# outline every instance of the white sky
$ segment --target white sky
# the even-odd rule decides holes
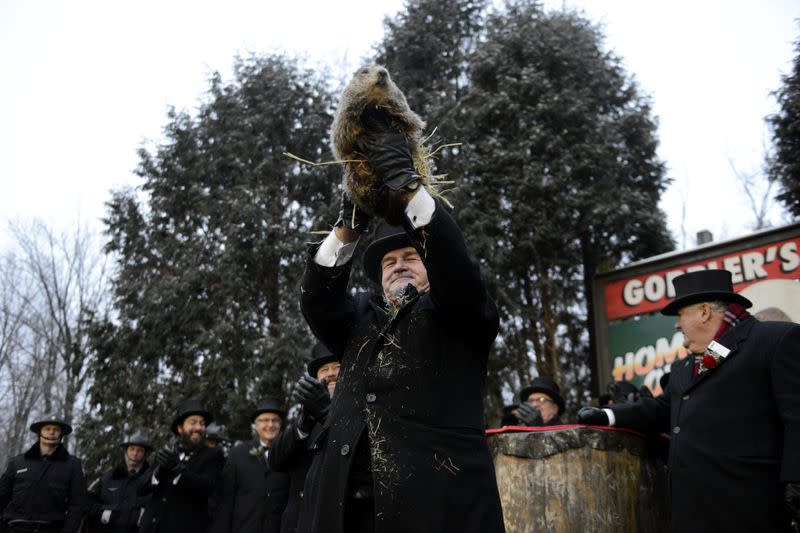
[[[8,242],[5,219],[39,217],[64,230],[78,218],[92,220],[101,217],[111,189],[140,183],[132,173],[138,161],[136,151],[144,140],[158,140],[169,105],[192,110],[207,86],[208,73],[218,69],[227,80],[235,53],[282,51],[305,56],[312,63],[353,71],[383,34],[382,17],[395,14],[402,6],[402,0],[295,0],[291,2],[229,0],[225,2],[198,1],[0,0],[0,247]],[[732,159],[742,173],[759,173],[770,138],[762,118],[777,109],[769,93],[780,86],[780,75],[790,72],[794,41],[800,34],[798,0],[566,0],[566,5],[579,7],[606,28],[607,46],[615,51],[651,98],[660,121],[660,152],[675,182],[662,201],[671,229],[682,246],[682,226],[692,246],[695,231],[710,228],[717,240],[743,235],[751,228],[753,217],[727,160]],[[788,221],[776,207],[771,218],[775,225]],[[544,4],[560,8],[562,1],[548,0]],[[682,205],[687,205],[686,222],[681,222]]]

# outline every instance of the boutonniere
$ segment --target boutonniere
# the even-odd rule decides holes
[[[723,362],[730,352],[728,348],[715,341],[712,341],[707,348],[700,361],[700,365],[698,370],[698,374],[701,374],[706,371],[717,367]]]
[[[260,453],[260,448],[258,447],[254,447],[249,450],[249,455],[255,457],[259,457]]]

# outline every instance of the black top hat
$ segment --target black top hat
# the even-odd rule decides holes
[[[144,448],[149,451],[153,449],[149,439],[143,432],[137,432],[125,439],[121,444],[122,448],[126,448],[131,445],[135,445],[140,446]]]
[[[550,377],[540,376],[534,379],[531,385],[522,389],[519,396],[521,402],[527,402],[528,397],[535,392],[541,392],[546,394],[552,398],[555,401],[559,408],[559,413],[563,412],[565,407],[565,403],[560,393],[560,388]]]
[[[752,302],[746,298],[734,292],[732,284],[732,274],[726,270],[701,270],[703,271],[690,272],[674,278],[673,283],[676,295],[674,300],[667,304],[660,312],[664,315],[677,315],[680,309],[692,304],[719,300],[731,303],[737,303],[746,308],[752,307]]]
[[[210,424],[213,420],[212,414],[206,410],[200,401],[196,399],[189,399],[180,404],[177,410],[176,415],[173,419],[171,427],[173,434],[178,435],[178,426],[182,424],[185,419],[193,415],[199,415],[203,417],[206,425]]]
[[[331,352],[321,343],[317,343],[312,350],[312,359],[307,364],[308,375],[316,379],[318,370],[324,365],[332,362],[336,362],[340,361],[340,357],[335,355]]]
[[[413,246],[411,241],[404,229],[398,226],[393,226],[384,222],[377,226],[373,240],[366,249],[363,256],[364,269],[368,277],[380,285],[382,278],[380,264],[385,254],[391,251],[402,248]]]
[[[282,418],[286,416],[286,411],[282,403],[276,397],[266,397],[259,401],[258,403],[251,413],[251,420],[255,420],[259,415],[266,412],[270,412],[278,414]]]
[[[38,435],[42,427],[46,425],[57,425],[61,427],[63,436],[69,435],[72,431],[72,427],[63,420],[59,415],[52,414],[42,419],[35,422],[30,425],[30,430]]]

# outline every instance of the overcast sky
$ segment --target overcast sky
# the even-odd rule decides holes
[[[158,140],[169,106],[191,110],[207,87],[208,73],[218,70],[228,79],[234,55],[280,51],[305,57],[311,65],[326,65],[338,70],[354,70],[383,33],[382,17],[395,14],[402,6],[402,0],[362,0],[226,1],[92,1],[0,0],[0,171],[2,175],[0,245],[8,244],[5,220],[37,217],[66,230],[78,217],[92,221],[102,216],[110,190],[140,183],[132,173],[137,163],[136,150],[144,140]],[[777,108],[770,92],[779,87],[781,75],[789,73],[799,30],[800,0],[662,0],[561,0],[544,2],[550,7],[576,6],[605,27],[607,47],[623,58],[628,71],[652,98],[659,121],[660,154],[675,181],[662,201],[670,226],[681,247],[684,233],[693,245],[694,232],[707,227],[718,240],[747,234],[754,218],[728,161],[743,174],[759,173],[770,138],[762,118]],[[777,208],[770,217],[774,225],[789,221]]]

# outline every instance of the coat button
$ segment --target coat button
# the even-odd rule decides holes
[[[676,434],[680,433],[680,428],[679,426],[675,426],[673,429],[673,433]]]
[[[686,401],[687,400],[691,397],[690,396],[689,394],[685,394],[682,398],[682,400]]]
[[[349,452],[350,450],[350,446],[347,444],[345,444],[341,447],[340,452],[342,456],[346,456]]]
[[[366,396],[366,400],[368,403],[372,403],[376,401],[377,397],[376,398],[376,394],[372,393],[368,393]]]

